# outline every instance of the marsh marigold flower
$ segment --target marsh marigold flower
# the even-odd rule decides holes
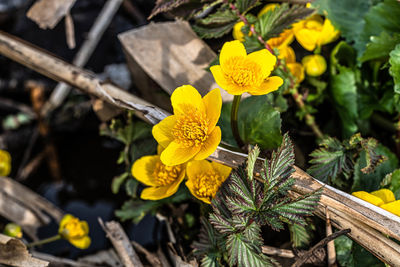
[[[88,237],[89,231],[89,227],[86,221],[82,221],[70,214],[66,214],[62,219],[60,223],[58,232],[60,236],[68,241],[77,248],[84,249],[88,248],[91,244],[91,240],[89,236]]]
[[[222,103],[221,95],[219,89],[214,89],[202,98],[196,89],[189,85],[185,85],[176,89],[171,96],[171,101],[174,115],[168,117],[153,127],[152,133],[157,142],[166,149],[160,155],[161,162],[168,166],[172,166],[181,164],[193,159],[198,160],[205,159],[215,151],[221,139],[221,131],[220,127],[216,125],[219,119],[221,111]]]
[[[293,27],[294,34],[297,40],[302,46],[304,48],[309,51],[312,51],[316,48],[334,41],[339,37],[340,32],[335,29],[330,20],[326,18],[325,21],[320,15],[314,15],[304,20],[302,20],[294,24]]]
[[[370,203],[386,210],[398,216],[400,216],[400,200],[395,200],[395,197],[392,191],[388,189],[381,189],[370,193],[363,191],[354,192],[351,194]]]
[[[269,50],[264,49],[251,53],[248,56],[244,46],[241,42],[237,41],[226,42],[222,47],[219,59],[220,65],[213,65],[210,69],[218,85],[232,95],[240,95],[247,92],[253,95],[264,95],[276,90],[283,84],[283,80],[278,76],[270,76],[271,73],[275,66],[277,58],[268,51]]]
[[[162,151],[159,145],[158,151],[158,155],[144,156],[134,162],[131,171],[133,176],[140,182],[148,186],[149,186],[142,191],[141,196],[142,199],[153,200],[157,200],[169,197],[170,196],[177,192],[180,184],[185,177],[185,166],[184,164],[172,166],[167,166],[161,162],[160,155]]]
[[[289,46],[288,46],[283,50],[281,50],[281,54],[284,59],[287,66],[289,70],[296,79],[295,83],[301,83],[304,79],[304,70],[303,65],[297,62],[296,63],[296,58],[294,50]]]
[[[227,179],[232,169],[231,168],[215,162],[211,162],[211,163],[206,160],[200,161],[192,161],[187,164],[187,175],[188,179],[186,185],[190,191],[193,196],[206,203],[210,204],[213,197],[215,196],[223,182]]]
[[[0,149],[0,176],[8,176],[11,171],[11,157],[9,153],[7,151],[3,150]]]
[[[317,55],[311,55],[305,56],[302,60],[302,64],[304,68],[307,75],[311,76],[316,77],[321,75],[326,71],[327,67],[326,61],[324,57],[316,54]]]

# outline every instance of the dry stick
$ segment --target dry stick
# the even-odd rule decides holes
[[[328,236],[319,242],[308,251],[299,258],[291,267],[300,267],[307,259],[311,257],[316,250],[325,246],[328,242],[332,241],[336,238],[344,234],[350,233],[352,231],[349,229],[343,229]]]
[[[325,219],[325,207],[329,205],[331,221],[334,226],[339,229],[353,229],[349,236],[383,261],[391,265],[400,266],[400,246],[381,233],[400,240],[400,217],[332,187],[314,179],[296,166],[293,175],[295,181],[291,197],[295,197],[309,193],[324,185],[324,189],[320,201],[315,212],[319,217]],[[123,109],[136,110],[135,114],[152,124],[156,124],[168,115],[165,111],[115,86],[107,84],[101,84],[95,76],[80,68],[74,66],[44,52],[34,48],[19,40],[4,33],[0,32],[0,54],[10,58],[54,80],[66,82],[86,93],[92,95]],[[247,160],[247,155],[219,147],[208,159],[236,168]],[[263,166],[263,159],[259,158],[257,161],[256,172],[261,173]]]
[[[334,241],[331,241],[327,243],[327,256],[328,266],[334,266],[336,262],[336,252],[335,250]],[[332,235],[333,231],[332,230],[332,226],[330,220],[329,210],[327,206],[326,208],[326,235],[328,236]]]
[[[83,44],[73,60],[72,64],[81,67],[85,65],[97,46],[97,45],[106,29],[112,20],[115,14],[118,10],[123,0],[108,0],[107,2],[96,19],[89,33],[87,39]],[[45,104],[42,110],[42,116],[45,117],[53,110],[59,106],[60,106],[70,92],[70,86],[64,83],[59,83],[54,90],[51,95],[49,100]]]
[[[65,17],[65,28],[67,44],[69,49],[74,49],[76,45],[75,36],[75,32],[74,23],[72,17],[69,12],[68,12]]]
[[[315,135],[319,138],[323,138],[323,134],[316,123],[314,116],[310,114],[307,110],[304,102],[301,96],[298,91],[295,83],[291,77],[289,77],[290,81],[290,92],[297,105],[300,109],[305,115],[305,120],[306,124],[310,127]],[[264,45],[267,50],[274,54],[274,51],[267,43],[262,37],[261,35],[256,32],[254,25],[250,25],[249,23],[243,14],[241,14],[235,5],[227,0],[224,0],[224,2],[229,4],[230,7],[244,23],[250,27],[250,30],[253,36],[256,36],[259,42]],[[282,64],[281,60],[277,57],[277,64],[278,66]],[[284,70],[287,72],[290,71],[286,67],[286,65],[283,65]]]
[[[263,253],[270,256],[275,256],[287,258],[294,258],[295,256],[294,252],[292,250],[286,249],[282,249],[274,247],[263,245],[262,248],[262,253]]]
[[[98,220],[101,226],[106,233],[108,238],[109,238],[117,252],[124,266],[129,267],[141,267],[143,266],[138,256],[132,246],[129,240],[122,227],[118,222],[114,221],[106,222],[105,225],[100,217]]]

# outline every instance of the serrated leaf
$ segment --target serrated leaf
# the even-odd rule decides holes
[[[291,241],[292,241],[294,247],[298,248],[303,247],[309,245],[311,241],[312,235],[310,231],[307,226],[303,226],[296,224],[288,224],[291,237]]]
[[[251,9],[259,4],[260,4],[260,0],[236,0],[235,6],[236,6],[241,14],[243,14],[250,10]]]
[[[196,23],[202,25],[221,24],[225,25],[229,23],[236,22],[238,19],[237,15],[230,9],[226,9],[222,10],[215,11],[217,12],[211,14],[205,18],[197,20]]]
[[[370,138],[361,141],[361,145],[364,150],[366,153],[366,163],[367,163],[365,167],[361,169],[361,172],[368,174],[374,172],[377,167],[387,159],[384,155],[380,155],[376,153],[376,148],[378,144],[376,139]]]
[[[198,34],[200,38],[205,38],[207,39],[212,38],[216,38],[221,37],[231,31],[234,25],[235,25],[235,21],[230,23],[224,24],[219,24],[208,27],[203,26],[199,25],[192,25],[193,30]]]
[[[370,43],[367,44],[366,49],[363,55],[359,60],[363,62],[370,60],[379,59],[384,59],[388,57],[389,57],[389,53],[394,49],[395,49],[396,45],[400,43],[400,34],[393,34],[392,36],[385,32],[383,32],[378,36],[372,36],[370,39]]]
[[[162,0],[158,0],[156,4],[148,18],[149,20],[156,15],[160,13],[161,13],[173,10],[173,9],[178,7],[183,4],[187,3],[191,0],[168,0],[164,1]]]
[[[253,177],[254,167],[257,160],[258,155],[260,154],[260,148],[259,150],[258,146],[255,146],[250,152],[248,155],[247,164],[246,171],[247,169],[247,177],[248,175],[249,179],[253,179]]]
[[[400,169],[398,169],[396,170],[390,174],[390,181],[389,188],[394,194],[396,198],[396,199],[400,199]]]
[[[398,44],[393,51],[390,52],[390,57],[389,61],[390,67],[389,72],[392,77],[393,77],[394,81],[394,89],[395,93],[400,94],[400,44]]]
[[[120,187],[125,180],[129,177],[129,173],[125,172],[120,175],[113,178],[112,182],[111,187],[113,194],[117,194],[119,191]]]

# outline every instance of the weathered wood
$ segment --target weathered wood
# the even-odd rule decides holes
[[[48,266],[49,262],[34,258],[29,253],[26,247],[21,240],[13,238],[0,234],[0,264],[6,264],[7,266],[28,267],[43,267]]]
[[[124,266],[129,267],[141,267],[143,266],[137,254],[133,248],[129,240],[122,227],[118,222],[114,221],[110,221],[105,223],[99,218],[99,222],[101,226],[106,233],[108,238],[109,238],[118,254]]]
[[[177,21],[173,22],[151,23],[145,26],[123,33],[118,36],[124,48],[131,70],[133,74],[137,73],[132,65],[137,64],[170,95],[177,87],[187,84],[194,86],[203,96],[211,90],[219,87],[215,82],[211,73],[206,70],[210,63],[217,58],[216,54],[211,50],[207,44],[196,35],[186,21]],[[232,100],[233,96],[221,89],[221,94],[224,101]],[[144,95],[151,87],[146,88],[138,86],[139,89]],[[137,77],[134,77],[134,81],[141,81],[144,76],[140,77],[140,72]]]
[[[396,263],[400,258],[400,247],[382,234],[395,238],[400,241],[400,217],[390,213],[382,209],[320,182],[314,179],[296,166],[293,176],[296,181],[292,191],[302,195],[324,186],[322,197],[317,209],[316,214],[325,219],[325,208],[329,207],[332,224],[339,229],[351,228],[350,237],[384,261],[390,264]],[[51,78],[69,83],[87,93],[100,98],[119,107],[138,111],[154,124],[168,115],[162,110],[114,86],[101,85],[98,80],[84,70],[73,66],[47,54],[32,48],[15,39],[0,33],[0,53]],[[208,159],[233,167],[236,167],[246,161],[246,155],[219,147]],[[262,158],[257,163],[256,171],[260,173],[262,166]],[[319,210],[324,211],[320,215]]]
[[[38,0],[29,10],[26,16],[38,24],[40,28],[45,29],[49,28],[53,29],[57,24],[70,10],[74,4],[76,0]]]

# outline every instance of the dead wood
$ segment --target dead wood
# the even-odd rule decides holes
[[[143,266],[137,254],[133,248],[129,240],[122,227],[118,222],[114,221],[104,223],[99,217],[99,222],[101,226],[106,233],[108,238],[109,238],[118,254],[124,266],[131,267],[141,267]]]
[[[13,238],[0,234],[0,264],[5,264],[10,266],[25,267],[41,267],[48,266],[49,262],[34,258],[29,253],[26,247],[21,240]]]
[[[295,167],[294,177],[296,181],[293,188],[293,193],[304,195],[319,188],[324,187],[321,199],[315,213],[325,220],[325,207],[329,207],[330,215],[332,224],[339,229],[351,229],[349,236],[383,261],[391,265],[400,266],[400,246],[384,235],[400,240],[400,217],[390,213],[384,210],[314,179],[299,168]],[[124,109],[136,110],[141,117],[154,124],[169,115],[164,111],[137,97],[132,95],[113,85],[102,84],[90,73],[31,47],[14,38],[0,32],[0,53],[55,80],[66,82],[89,94],[100,98],[114,105]],[[247,155],[230,151],[219,146],[209,159],[235,168],[247,160]],[[256,172],[262,171],[263,159],[259,159],[257,163]]]
[[[38,24],[40,28],[45,29],[49,28],[53,29],[57,24],[70,10],[74,4],[76,0],[39,0],[27,11],[27,17],[29,18]]]

